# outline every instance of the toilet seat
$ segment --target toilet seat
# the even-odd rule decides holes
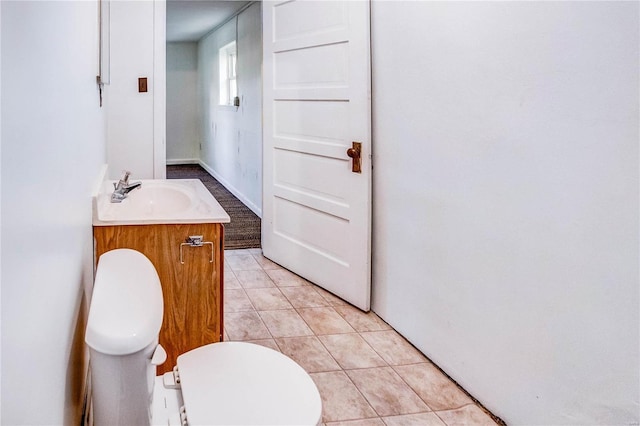
[[[188,424],[192,426],[199,425],[258,425],[318,425],[321,420],[322,405],[318,390],[310,376],[296,363],[286,356],[276,351],[259,345],[242,342],[221,342],[200,347],[179,356],[177,360],[181,391]]]

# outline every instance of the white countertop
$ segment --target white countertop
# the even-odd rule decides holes
[[[142,187],[131,191],[121,203],[111,203],[110,199],[114,188],[114,181],[104,181],[98,193],[93,199],[93,226],[160,224],[213,223],[230,223],[230,217],[199,179],[171,179],[169,180],[142,180]]]

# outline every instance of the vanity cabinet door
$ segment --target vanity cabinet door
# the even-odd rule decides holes
[[[171,371],[176,364],[177,356],[187,351],[203,345],[220,341],[223,328],[222,296],[223,242],[223,228],[221,224],[176,224],[174,225],[137,225],[94,227],[94,232],[96,259],[105,252],[117,248],[129,248],[139,251],[147,256],[156,268],[162,285],[164,302],[164,311],[163,322],[160,334],[160,342],[167,352],[167,361],[157,369],[157,374]],[[203,246],[195,247],[184,244],[187,237],[195,235],[202,236]]]

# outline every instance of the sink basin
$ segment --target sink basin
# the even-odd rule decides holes
[[[175,180],[142,180],[142,186],[131,191],[121,203],[111,203],[110,198],[113,191],[113,182],[105,182],[95,201],[94,218],[94,225],[132,224],[189,223],[229,222],[229,217],[216,200],[204,186],[200,180],[194,179],[177,179]]]
[[[131,210],[131,214],[138,214],[148,216],[152,216],[160,214],[174,214],[187,211],[194,205],[194,197],[187,187],[162,183],[152,183],[148,182],[140,188],[134,190],[120,203],[120,207]],[[119,208],[115,205],[114,208]]]

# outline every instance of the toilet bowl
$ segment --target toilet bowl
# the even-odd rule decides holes
[[[162,291],[157,273],[151,262],[141,253],[128,249],[117,249],[103,254],[99,259],[87,326],[85,340],[90,350],[93,419],[96,426],[109,425],[318,425],[321,420],[322,405],[318,390],[310,376],[294,361],[277,351],[258,345],[241,342],[220,342],[203,346],[180,355],[172,372],[155,377],[156,366],[164,362],[166,355],[158,340],[163,314]]]

